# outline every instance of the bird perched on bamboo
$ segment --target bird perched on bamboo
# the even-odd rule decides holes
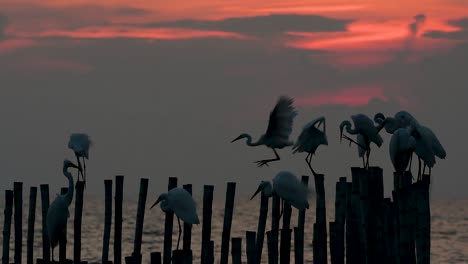
[[[73,150],[74,153],[76,157],[78,164],[79,167],[82,168],[81,173],[84,182],[86,182],[86,164],[85,160],[89,159],[89,150],[92,145],[92,142],[90,138],[87,134],[83,133],[72,133],[69,139],[68,148],[72,150]],[[83,167],[80,160],[80,159],[80,157],[83,161]],[[79,179],[79,175],[81,174],[78,174],[78,181]]]
[[[420,124],[408,111],[400,111],[396,113],[394,117],[386,117],[380,113],[375,116],[379,119],[378,123],[385,119],[385,128],[388,133],[393,134],[398,128],[408,128],[410,134],[415,140],[415,147],[414,152],[418,157],[419,164],[418,175],[418,180],[421,180],[427,166],[429,169],[429,176],[431,171],[436,162],[436,157],[442,159],[446,159],[446,151],[433,131],[429,128]],[[425,163],[423,168],[421,171],[421,162]]]
[[[179,244],[181,235],[181,229],[180,218],[184,223],[191,224],[200,224],[199,218],[197,214],[196,208],[196,204],[189,192],[182,188],[172,188],[168,193],[164,193],[160,195],[156,201],[150,208],[151,209],[160,202],[160,207],[163,212],[173,211],[177,218],[179,227],[179,233],[177,245],[177,249],[179,248]]]
[[[64,176],[68,179],[69,185],[68,189],[66,194],[62,195],[58,195],[55,199],[51,204],[48,209],[46,221],[47,221],[47,232],[50,244],[52,248],[52,262],[54,259],[54,248],[58,245],[58,241],[66,235],[66,227],[67,221],[69,217],[69,212],[68,208],[73,200],[74,187],[74,183],[73,178],[71,174],[68,170],[71,168],[77,168],[80,172],[81,168],[68,160],[65,160],[63,164],[63,172]]]
[[[416,147],[416,141],[413,136],[411,136],[409,128],[398,128],[393,134],[390,141],[389,147],[389,151],[392,163],[395,169],[396,174],[401,176],[405,172],[407,168],[410,163],[411,157]]]
[[[326,134],[326,124],[325,117],[319,117],[305,125],[294,146],[293,147],[293,153],[297,153],[306,152],[308,153],[305,160],[309,167],[312,173],[315,175],[317,174],[313,169],[311,165],[312,156],[314,155],[317,149],[321,145],[328,145],[328,142]],[[322,130],[319,129],[320,125],[323,125]]]
[[[340,125],[340,142],[343,138],[350,141],[350,144],[355,143],[358,147],[359,157],[363,158],[363,167],[368,169],[369,165],[369,158],[371,150],[370,145],[372,141],[374,143],[380,148],[383,142],[382,138],[379,134],[380,128],[385,125],[384,121],[381,125],[375,126],[373,120],[367,116],[363,114],[357,114],[350,116],[354,124],[354,129],[350,128],[352,127],[351,122],[347,120],[343,121]],[[346,127],[346,132],[352,135],[357,135],[357,141],[354,140],[345,135],[343,135],[343,131]],[[364,160],[364,154],[366,155],[367,161]]]
[[[292,146],[293,142],[289,138],[292,131],[293,120],[297,113],[293,105],[293,99],[286,96],[281,96],[277,102],[274,108],[270,113],[268,126],[266,132],[261,136],[257,142],[252,142],[252,136],[246,133],[241,134],[240,136],[231,141],[232,142],[245,138],[247,139],[246,144],[249,146],[255,146],[264,145],[272,149],[275,155],[275,159],[270,159],[260,160],[255,162],[260,167],[274,161],[280,160],[280,157],[275,149],[281,149],[285,147]]]
[[[273,179],[272,184],[268,181],[261,181],[261,182],[258,188],[251,198],[251,201],[258,193],[262,192],[266,197],[270,197],[274,194],[278,195],[282,199],[281,206],[281,216],[284,206],[284,202],[288,203],[299,210],[308,209],[309,207],[308,199],[311,193],[307,187],[292,173],[288,171],[280,171]]]

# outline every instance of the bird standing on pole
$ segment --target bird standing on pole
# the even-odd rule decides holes
[[[84,182],[86,182],[86,166],[85,159],[89,159],[89,149],[92,145],[92,142],[90,138],[87,134],[81,133],[75,133],[70,136],[70,137],[68,145],[68,148],[73,150],[77,160],[78,164],[78,166],[82,169],[80,169],[82,177]],[[80,158],[83,160],[83,168],[81,163]],[[78,179],[79,181],[79,176],[80,174],[78,174]]]
[[[275,158],[256,161],[257,165],[261,167],[271,162],[280,160],[280,157],[275,149],[281,149],[285,147],[292,146],[293,142],[289,138],[292,131],[293,120],[297,114],[293,105],[293,99],[286,96],[281,96],[278,101],[273,110],[271,111],[269,119],[268,127],[265,133],[261,136],[257,142],[252,142],[252,136],[248,134],[244,133],[230,142],[234,142],[243,138],[247,138],[246,144],[249,146],[255,146],[264,145],[272,149],[275,155]]]

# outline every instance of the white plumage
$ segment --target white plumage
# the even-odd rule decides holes
[[[50,205],[48,209],[47,216],[47,231],[50,244],[52,248],[52,261],[54,258],[54,249],[57,245],[60,238],[66,236],[66,226],[69,215],[69,211],[68,208],[73,200],[74,186],[73,178],[71,174],[68,170],[71,167],[80,169],[79,167],[68,160],[65,160],[63,166],[63,172],[64,176],[68,178],[69,185],[67,193],[64,195],[58,195],[55,199]]]
[[[293,153],[302,152],[307,152],[308,154],[305,160],[314,175],[316,174],[311,165],[312,155],[314,155],[317,149],[321,145],[328,145],[328,140],[326,134],[326,124],[325,117],[319,117],[305,125],[294,146],[293,147]],[[323,130],[319,129],[320,124],[323,124]]]
[[[261,136],[257,142],[252,143],[252,139],[251,135],[244,133],[230,142],[234,142],[243,138],[247,138],[246,144],[249,146],[255,146],[264,145],[272,149],[276,157],[277,158],[256,161],[259,167],[266,165],[270,162],[281,160],[275,149],[281,149],[293,145],[289,138],[292,131],[293,120],[297,113],[294,108],[293,103],[293,99],[286,96],[281,96],[270,114],[268,126],[266,132]]]
[[[397,174],[402,175],[408,166],[410,162],[411,157],[416,146],[416,140],[411,136],[409,131],[405,128],[398,128],[394,133],[390,141],[389,150],[391,160]]]
[[[87,134],[83,133],[73,133],[70,137],[68,144],[68,148],[72,150],[73,150],[74,153],[77,159],[78,165],[80,168],[83,168],[84,174],[82,172],[83,179],[85,182],[86,178],[86,166],[85,159],[88,160],[89,158],[89,150],[92,145],[92,142],[90,138]],[[84,167],[82,167],[81,163],[80,158],[82,158]]]
[[[198,224],[200,223],[196,209],[196,204],[189,192],[182,188],[172,188],[168,193],[164,193],[159,196],[156,202],[152,205],[150,209],[152,208],[160,202],[161,202],[160,208],[165,212],[173,211],[176,216],[178,220],[179,228],[179,237],[177,245],[178,249],[179,245],[181,233],[180,219],[188,224]]]

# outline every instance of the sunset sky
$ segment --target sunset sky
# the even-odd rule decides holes
[[[90,194],[100,195],[103,189],[102,179],[125,173],[127,195],[136,195],[139,177],[150,177],[151,196],[164,190],[168,176],[178,176],[182,183],[193,183],[201,193],[201,184],[214,184],[224,191],[226,181],[237,181],[244,195],[255,191],[252,184],[273,177],[279,170],[288,169],[299,175],[308,173],[303,157],[291,154],[289,149],[279,151],[284,160],[259,170],[252,161],[272,157],[271,149],[246,147],[243,143],[229,144],[231,140],[243,132],[252,133],[254,138],[265,132],[269,112],[280,95],[285,94],[293,97],[299,112],[294,125],[293,138],[297,137],[305,123],[318,116],[326,116],[330,146],[320,149],[313,160],[317,170],[326,174],[327,193],[333,193],[334,183],[340,176],[350,176],[350,166],[360,166],[356,150],[339,143],[339,122],[361,112],[372,115],[379,110],[389,115],[403,109],[411,111],[419,121],[433,129],[448,152],[447,159],[436,163],[433,193],[436,197],[468,197],[465,188],[468,182],[463,164],[467,144],[463,134],[468,127],[465,120],[468,79],[468,0],[386,1],[365,0],[241,1],[199,0],[195,1],[165,0],[102,1],[80,0],[0,0],[0,118],[2,125],[0,144],[0,167],[4,174],[0,180],[3,190],[13,185],[13,181],[25,181],[25,186],[51,183],[55,189],[67,183],[61,175],[61,163],[64,158],[73,158],[66,145],[70,132],[81,131],[89,133],[95,142],[89,162]],[[384,166],[388,196],[393,171],[388,155],[389,136],[384,135],[385,142],[381,149],[373,151],[371,165]]]

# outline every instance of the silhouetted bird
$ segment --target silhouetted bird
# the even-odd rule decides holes
[[[371,142],[375,143],[379,147],[381,147],[383,140],[379,133],[381,126],[374,126],[374,121],[367,116],[363,114],[358,114],[350,116],[354,124],[354,129],[351,128],[351,122],[347,120],[343,121],[340,125],[340,139],[344,138],[357,145],[363,150],[359,150],[359,155],[363,160],[363,165],[365,169],[369,167],[370,146]],[[343,136],[343,131],[345,127],[348,134],[357,135],[357,142],[346,136]],[[364,152],[367,157],[367,161],[364,161]]]
[[[316,175],[316,173],[313,169],[311,165],[312,156],[314,155],[317,149],[321,145],[328,145],[328,142],[326,134],[326,124],[325,117],[321,117],[312,121],[305,125],[294,146],[293,147],[293,153],[302,152],[306,152],[308,153],[305,160],[313,174]],[[322,131],[319,128],[322,123],[323,125]]]
[[[181,235],[181,228],[180,219],[188,224],[199,224],[200,222],[196,210],[196,204],[189,192],[182,188],[172,188],[168,193],[164,193],[160,195],[156,201],[150,208],[151,209],[156,205],[161,202],[160,206],[163,212],[173,211],[176,216],[178,220],[179,230],[179,235],[177,245],[177,249],[179,248],[179,244]]]
[[[71,135],[69,140],[68,147],[69,148],[73,150],[77,160],[78,164],[78,166],[83,169],[82,170],[81,174],[83,178],[83,181],[86,182],[86,168],[85,159],[89,159],[89,149],[92,145],[92,142],[90,138],[87,134],[81,133],[75,133]],[[80,160],[80,156],[83,160],[83,168],[80,161]],[[84,175],[83,173],[84,170]]]
[[[68,179],[69,185],[67,193],[64,195],[58,195],[48,208],[47,217],[47,230],[48,236],[52,250],[52,262],[54,259],[54,249],[57,245],[60,239],[66,237],[66,229],[67,221],[69,216],[69,212],[68,208],[73,200],[74,186],[73,178],[71,174],[68,170],[71,167],[80,170],[82,169],[68,160],[65,160],[63,166],[63,172],[64,176]]]
[[[288,146],[292,146],[294,144],[288,139],[292,131],[293,120],[297,113],[294,108],[293,103],[293,99],[285,96],[281,96],[273,110],[270,114],[268,126],[266,133],[261,136],[257,142],[252,143],[252,139],[251,135],[244,133],[230,142],[234,142],[245,137],[247,139],[246,144],[249,146],[255,146],[264,145],[272,149],[276,157],[277,158],[256,161],[259,167],[266,165],[270,162],[281,160],[275,149],[281,149]]]

